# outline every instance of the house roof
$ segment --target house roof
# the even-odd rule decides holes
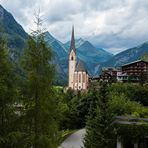
[[[148,62],[143,60],[139,60],[135,61],[122,65],[122,67],[136,63],[140,62],[144,62],[148,64]]]
[[[81,61],[79,61],[76,66],[76,71],[78,72],[82,71],[80,72],[87,72],[84,66]]]
[[[128,125],[126,124],[131,125],[137,125],[148,124],[148,118],[136,118],[129,116],[116,116],[115,119],[114,123],[117,124],[119,124]]]
[[[114,71],[118,71],[118,69],[114,67],[102,67],[103,72],[104,71],[109,70]]]

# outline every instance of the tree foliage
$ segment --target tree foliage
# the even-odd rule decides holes
[[[24,139],[28,142],[25,142],[27,148],[28,147],[40,148],[45,147],[43,148],[50,147],[55,148],[57,147],[59,143],[58,122],[58,117],[59,113],[57,107],[58,109],[58,103],[55,96],[52,86],[53,79],[54,75],[54,68],[52,64],[50,63],[52,56],[51,50],[47,45],[44,39],[44,34],[40,28],[41,21],[39,16],[38,18],[37,16],[37,29],[33,35],[29,37],[28,44],[28,45],[24,52],[24,57],[22,62],[23,68],[25,75],[23,94],[24,94],[24,99],[25,113],[24,118],[26,138]]]
[[[109,91],[117,95],[118,96],[124,95],[127,98],[132,101],[136,101],[144,105],[145,106],[147,106],[148,104],[148,86],[146,85],[136,85],[125,83],[126,84],[120,83],[115,83],[117,84],[112,84]]]
[[[99,148],[97,147],[105,148],[109,148],[114,147],[115,142],[116,144],[116,139],[117,135],[123,138],[128,137],[132,139],[137,139],[137,138],[141,139],[141,135],[144,130],[147,129],[147,124],[143,126],[130,126],[124,125],[126,126],[119,126],[121,125],[116,126],[114,123],[116,115],[117,116],[130,116],[134,118],[143,118],[148,117],[148,109],[138,102],[140,102],[145,103],[146,99],[147,97],[148,99],[147,90],[147,86],[136,85],[130,84],[111,84],[106,81],[100,81],[100,85],[93,85],[91,88],[91,92],[95,92],[94,93],[97,99],[97,107],[96,105],[92,105],[89,110],[91,110],[90,111],[86,126],[86,135],[84,141],[84,146],[87,148]],[[147,135],[147,132],[145,132],[145,135]],[[128,130],[129,132],[126,131]],[[131,134],[128,133],[130,132]]]
[[[7,45],[5,40],[1,35],[0,37],[0,147],[14,147],[16,143],[18,134],[16,123],[17,123],[18,116],[15,109],[15,104],[17,101],[17,97],[16,99],[17,94],[16,85],[16,76],[14,72],[14,68],[10,60],[10,57],[9,57]]]
[[[95,109],[91,112],[87,122],[86,129],[86,134],[84,144],[85,148],[99,148],[97,147],[106,148],[110,148],[114,146],[113,126],[112,124],[113,120],[113,116],[112,112],[110,112],[108,104],[108,87],[109,83],[105,81],[101,81],[100,84],[100,88],[99,88],[97,105]]]

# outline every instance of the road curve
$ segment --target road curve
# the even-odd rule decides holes
[[[74,133],[65,139],[64,141],[59,148],[82,148],[83,146],[83,141],[85,133],[85,129],[82,129]]]

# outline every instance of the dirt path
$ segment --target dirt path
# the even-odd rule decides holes
[[[59,148],[82,148],[83,144],[83,141],[85,133],[85,129],[82,129],[74,133],[65,139],[64,141]]]

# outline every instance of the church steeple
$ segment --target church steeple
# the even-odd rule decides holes
[[[74,27],[73,25],[72,30],[71,43],[70,48],[70,52],[73,50],[76,54],[75,42],[74,31]]]
[[[80,61],[76,67],[76,65],[77,61],[75,44],[74,31],[74,25],[72,28],[71,44],[70,45],[69,60],[68,75],[68,88],[70,88],[74,90],[86,90],[88,86],[88,74],[83,65]]]

